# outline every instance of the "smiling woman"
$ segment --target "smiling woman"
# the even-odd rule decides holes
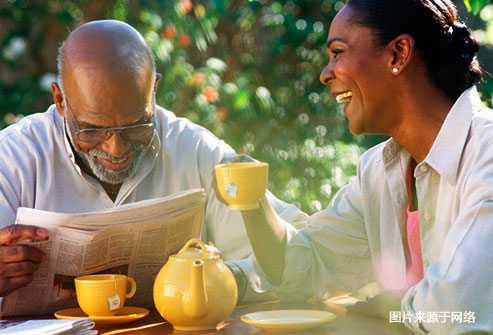
[[[422,6],[405,1],[391,2],[382,7],[382,3],[371,1],[353,1],[336,16],[332,23],[327,44],[331,60],[321,75],[321,82],[331,85],[332,96],[339,102],[352,102],[344,107],[351,131],[358,134],[363,133],[386,134],[396,138],[409,135],[409,121],[423,118],[421,124],[435,125],[431,131],[436,133],[453,103],[465,89],[481,80],[481,70],[475,56],[478,46],[465,25],[457,21],[457,14],[452,4],[440,3],[435,5],[431,2]],[[416,17],[424,18],[416,25]],[[431,108],[424,105],[432,101]],[[433,139],[428,138],[428,148]],[[408,15],[396,15],[396,13],[408,13]],[[408,139],[402,139],[400,143],[404,144]]]
[[[327,208],[309,218],[305,229],[295,230],[284,226],[265,200],[261,201],[261,209],[242,212],[248,234],[258,261],[267,276],[260,286],[258,276],[250,275],[259,291],[273,289],[286,299],[326,298],[372,286],[380,293],[371,301],[387,301],[383,313],[399,309],[408,316],[402,321],[416,333],[452,334],[492,331],[493,315],[490,302],[493,298],[490,282],[492,274],[493,262],[488,252],[493,236],[491,225],[493,218],[493,156],[489,151],[493,138],[493,121],[491,110],[483,106],[474,85],[481,80],[482,72],[476,58],[478,47],[469,30],[458,18],[456,9],[451,0],[349,0],[336,16],[331,24],[327,44],[330,61],[319,77],[322,83],[330,85],[331,95],[340,103],[345,103],[344,110],[352,133],[385,134],[391,136],[389,140],[367,151],[360,160],[356,177],[337,193]],[[455,311],[467,311],[475,316],[475,323],[459,323],[449,318],[439,323],[421,316],[436,313],[450,314]],[[376,294],[374,290],[359,293],[371,298]]]
[[[331,95],[340,103],[346,103],[344,111],[349,121],[350,130],[355,134],[368,133],[387,133],[385,127],[391,127],[391,115],[385,115],[382,102],[386,101],[391,94],[391,72],[387,71],[389,56],[382,50],[374,48],[373,32],[364,26],[354,25],[350,21],[354,13],[350,7],[345,7],[336,17],[332,23],[327,43],[330,58],[330,62],[321,74],[320,79],[323,83],[331,85]]]

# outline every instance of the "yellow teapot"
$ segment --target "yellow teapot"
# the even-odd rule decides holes
[[[216,252],[212,251],[201,240],[191,239],[177,254],[172,255],[157,275],[154,285],[154,301],[157,311],[177,330],[191,331],[216,329],[217,325],[231,314],[237,302],[238,290],[233,274]]]

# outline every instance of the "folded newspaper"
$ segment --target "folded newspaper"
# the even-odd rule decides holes
[[[63,308],[77,307],[74,278],[82,275],[108,273],[127,275],[135,279],[138,288],[135,296],[126,302],[127,306],[153,307],[153,275],[157,274],[170,255],[176,253],[190,238],[200,238],[206,196],[203,189],[193,189],[162,198],[152,199],[123,205],[113,209],[97,212],[74,214],[55,213],[28,208],[18,208],[16,224],[34,225],[44,228],[49,232],[48,241],[22,241],[47,253],[47,259],[36,273],[34,279],[29,285],[14,292],[3,299],[0,316],[35,315],[51,314]]]
[[[97,335],[97,330],[93,330],[94,322],[89,320],[81,319],[66,320],[52,319],[46,319],[44,320],[0,320],[0,334],[19,335],[70,335]]]

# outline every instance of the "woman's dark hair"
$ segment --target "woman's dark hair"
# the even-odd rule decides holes
[[[451,0],[348,0],[347,5],[358,13],[352,21],[359,25],[373,29],[376,34],[375,43],[379,46],[385,46],[396,37],[402,34],[409,34],[414,38],[416,50],[424,62],[430,79],[454,102],[464,90],[482,80],[482,70],[475,56],[479,48],[478,44],[473,37],[469,28],[463,23],[459,21],[456,7]]]

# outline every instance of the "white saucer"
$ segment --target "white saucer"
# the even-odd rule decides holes
[[[337,317],[335,314],[325,311],[307,310],[272,310],[246,314],[241,317],[241,321],[264,330],[274,332],[283,332],[307,330],[327,323],[333,320]]]
[[[121,311],[114,316],[89,316],[83,312],[80,308],[72,308],[60,310],[55,313],[55,317],[59,319],[88,319],[95,322],[96,326],[104,325],[108,325],[121,324],[131,322],[147,316],[150,311],[144,308],[136,307],[124,306]]]

